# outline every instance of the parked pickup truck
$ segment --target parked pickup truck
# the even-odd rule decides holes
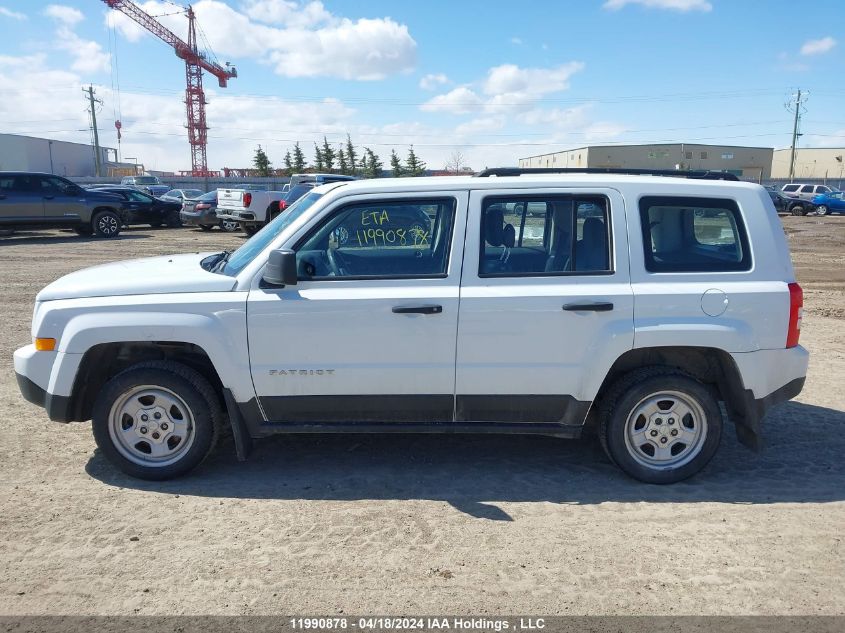
[[[217,216],[219,220],[239,222],[241,227],[246,234],[251,236],[273,218],[278,212],[279,203],[287,194],[282,191],[273,191],[253,185],[240,188],[224,188],[218,189],[217,202]]]
[[[247,235],[253,235],[276,216],[280,211],[280,202],[286,199],[296,185],[309,183],[314,186],[326,183],[356,180],[351,176],[332,174],[293,174],[290,181],[282,191],[270,191],[250,188],[228,189],[218,189],[218,198],[217,217],[221,220],[239,222],[242,229]],[[282,210],[286,205],[281,205]]]

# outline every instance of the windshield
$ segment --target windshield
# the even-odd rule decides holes
[[[152,184],[161,184],[157,177],[146,176],[148,177],[135,177],[135,184],[147,185]]]
[[[321,198],[322,194],[312,192],[296,201],[284,212],[280,214],[233,253],[231,255],[221,272],[229,276],[235,276],[275,239],[280,233],[306,212],[316,202]]]
[[[216,201],[217,195],[217,190],[210,192],[203,195],[198,198],[197,199],[201,201]]]

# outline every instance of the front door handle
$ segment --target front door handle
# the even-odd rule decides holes
[[[441,314],[443,309],[441,305],[422,305],[420,306],[396,306],[392,308],[392,313],[403,314]]]
[[[568,311],[585,311],[604,312],[613,310],[613,303],[609,302],[586,302],[582,303],[572,303],[563,305],[563,310]]]

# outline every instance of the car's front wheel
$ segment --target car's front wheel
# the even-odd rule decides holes
[[[634,478],[647,483],[664,484],[678,482],[699,472],[711,459],[717,450],[721,437],[723,421],[719,403],[709,387],[688,375],[670,368],[655,367],[636,370],[620,380],[608,391],[599,410],[600,438],[607,454],[621,469]]]
[[[816,210],[817,215],[824,216],[828,214],[829,210],[829,208],[825,205],[819,205]]]
[[[111,379],[100,392],[93,409],[92,425],[95,441],[106,458],[125,473],[142,479],[163,480],[183,475],[197,466],[210,454],[217,440],[222,419],[219,401],[212,387],[202,375],[182,364],[166,361],[153,361],[133,366]]]
[[[92,230],[95,235],[99,237],[109,238],[116,237],[120,232],[123,223],[119,215],[113,211],[105,210],[95,214],[92,220]]]

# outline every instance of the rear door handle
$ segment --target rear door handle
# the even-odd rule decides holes
[[[441,314],[443,309],[441,305],[422,305],[420,306],[396,306],[392,308],[392,313],[403,314]]]
[[[613,310],[613,303],[609,302],[586,302],[582,303],[572,303],[563,305],[563,310],[568,311],[585,311],[604,312]]]

